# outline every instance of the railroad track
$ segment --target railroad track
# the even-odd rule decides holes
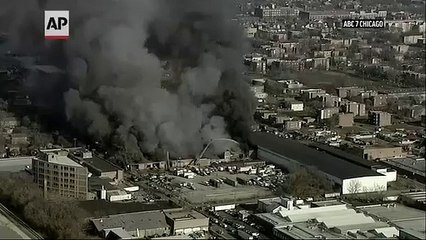
[[[34,230],[26,223],[18,217],[12,212],[3,205],[0,202],[0,212],[3,213],[4,216],[13,223],[22,231],[26,234],[32,239],[44,239],[39,233]]]

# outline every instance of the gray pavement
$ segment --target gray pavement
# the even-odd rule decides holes
[[[0,172],[18,172],[24,170],[25,170],[26,166],[32,166],[32,157],[18,157],[16,158],[0,158]]]

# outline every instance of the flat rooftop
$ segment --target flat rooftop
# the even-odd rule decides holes
[[[409,207],[397,203],[396,207],[391,207],[387,208],[386,206],[381,206],[361,207],[357,208],[360,209],[367,214],[371,215],[375,218],[379,218],[387,220],[391,222],[396,226],[401,228],[408,229],[420,232],[425,232],[425,226],[426,222],[425,217],[425,211]]]
[[[79,164],[66,156],[56,156],[53,158],[49,158],[47,162],[52,163],[54,163],[64,165],[75,167],[84,167]]]
[[[133,231],[137,229],[144,230],[149,229],[164,228],[168,228],[169,226],[166,221],[165,215],[160,211],[150,211],[146,212],[142,212],[130,213],[116,215],[112,215],[105,217],[97,219],[93,219],[91,220],[95,226],[98,231],[105,229],[122,227],[128,231]]]
[[[83,162],[94,167],[95,168],[100,170],[103,172],[108,172],[120,170],[122,169],[118,167],[99,157],[95,155],[93,155],[92,158],[83,159]]]
[[[149,211],[158,210],[175,209],[179,207],[171,202],[163,201],[159,201],[152,203],[131,202],[123,203],[110,202],[103,200],[91,200],[89,201],[82,201],[78,203],[79,207],[85,210],[85,217],[100,217],[108,215],[117,214],[121,214],[134,212]]]
[[[397,159],[389,159],[383,162],[389,163],[387,164],[412,172],[414,172],[420,175],[425,176],[426,176],[426,163],[424,159],[422,160],[417,160],[413,158],[401,158]]]
[[[259,147],[273,152],[283,157],[300,163],[306,166],[313,166],[323,172],[342,179],[369,176],[384,176],[366,167],[361,166],[330,154],[324,151],[319,151],[304,144],[298,141],[280,138],[276,135],[260,132],[250,134],[251,142]],[[279,164],[277,161],[275,164]]]
[[[207,217],[200,213],[195,211],[165,211],[164,214],[169,218],[175,220],[173,221],[178,221],[192,219],[203,219],[207,218]]]

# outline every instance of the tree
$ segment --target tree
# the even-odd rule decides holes
[[[49,239],[62,239],[69,238],[80,239],[85,236],[81,231],[83,222],[82,217],[82,212],[73,201],[68,200],[56,195],[49,194],[52,199],[45,199],[41,189],[29,178],[20,174],[6,174],[0,176],[0,201],[24,220],[36,230]]]
[[[295,197],[305,198],[308,197],[319,197],[325,193],[333,190],[333,183],[322,175],[319,174],[313,169],[300,168],[295,170],[294,172],[289,175],[289,179],[281,187],[281,191],[285,193],[290,194]]]
[[[362,189],[362,185],[360,181],[358,180],[350,180],[349,184],[347,188],[347,191],[352,194],[359,193]]]

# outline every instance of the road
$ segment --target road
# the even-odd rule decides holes
[[[24,222],[4,206],[5,205],[0,204],[0,216],[4,217],[3,221],[9,221],[6,224],[9,229],[11,229],[10,234],[14,234],[12,233],[15,232],[17,233],[13,236],[3,236],[6,237],[15,238],[19,237],[22,239],[43,239],[43,237]],[[0,231],[0,239],[2,238],[2,234]]]
[[[26,166],[32,166],[32,158],[34,157],[28,156],[30,157],[26,157],[6,158],[0,158],[0,172],[18,172],[24,170]]]

